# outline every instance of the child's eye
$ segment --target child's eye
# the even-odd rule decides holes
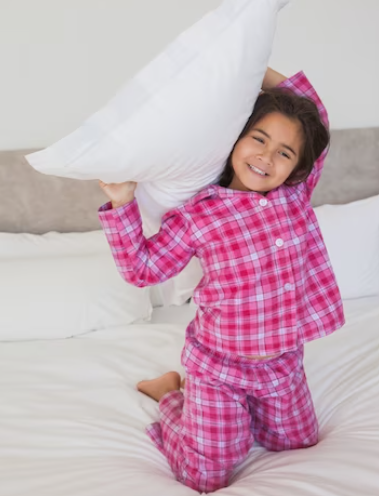
[[[253,137],[253,139],[254,139],[261,143],[264,143],[263,139],[257,137]]]
[[[282,155],[283,156],[288,159],[290,159],[290,156],[284,152],[280,152]]]

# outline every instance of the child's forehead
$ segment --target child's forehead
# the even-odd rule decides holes
[[[298,119],[292,118],[278,112],[267,114],[261,118],[254,124],[251,127],[251,129],[261,133],[274,140],[279,137],[296,140],[301,140],[303,136],[303,132],[301,123]]]
[[[293,118],[279,112],[270,112],[261,117],[253,126],[261,125],[282,126],[287,127],[292,125],[296,127],[301,124],[297,118]]]

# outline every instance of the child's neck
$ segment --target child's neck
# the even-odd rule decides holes
[[[264,192],[252,190],[246,188],[246,189],[239,188],[237,187],[233,187],[233,185],[232,184],[227,187],[227,188],[235,191],[252,192],[259,194],[263,196],[265,196],[270,192],[268,191]]]

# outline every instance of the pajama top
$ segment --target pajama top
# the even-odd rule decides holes
[[[344,325],[344,317],[341,297],[316,217],[310,202],[312,193],[319,179],[327,151],[326,149],[315,163],[311,173],[305,182],[295,186],[282,185],[265,195],[255,192],[236,191],[213,184],[194,196],[183,205],[170,211],[163,217],[160,232],[148,239],[143,236],[141,217],[136,200],[116,209],[108,203],[99,209],[99,217],[118,269],[125,281],[140,287],[160,283],[178,274],[194,256],[199,258],[204,274],[194,293],[194,300],[198,307],[195,318],[191,323],[191,331],[198,342],[208,348],[224,354],[264,356],[282,353],[296,349],[305,342],[327,335]],[[323,122],[328,125],[326,110],[315,91],[302,71],[278,85],[311,99],[316,103]]]

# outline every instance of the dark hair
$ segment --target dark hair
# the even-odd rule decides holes
[[[255,124],[265,116],[269,114],[278,112],[293,120],[298,120],[301,125],[303,133],[303,144],[300,157],[297,165],[285,182],[288,186],[298,184],[306,180],[310,173],[316,160],[329,145],[330,141],[330,135],[328,130],[322,122],[316,105],[312,100],[295,94],[290,90],[286,88],[273,88],[259,95],[251,115],[245,125],[232,150],[227,160],[223,171],[218,182],[219,186],[228,187],[234,176],[234,170],[232,164],[232,155],[237,142],[247,134]]]

